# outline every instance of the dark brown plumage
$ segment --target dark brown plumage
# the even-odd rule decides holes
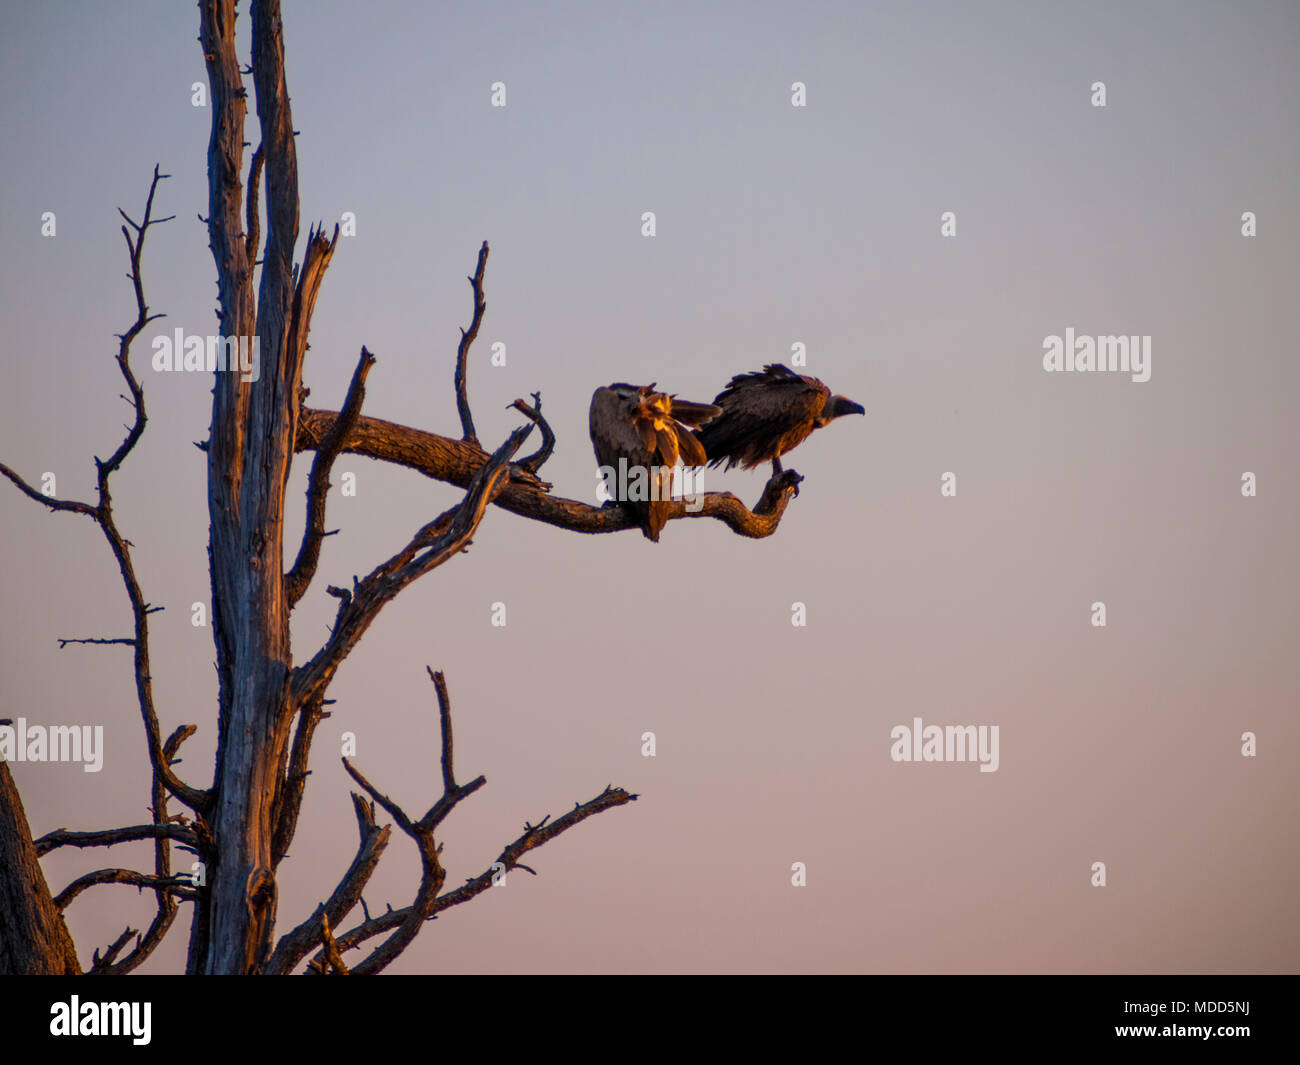
[[[776,473],[782,472],[780,458],[803,442],[813,431],[846,414],[865,414],[864,408],[846,397],[832,394],[827,386],[817,378],[799,375],[784,365],[768,364],[762,371],[736,375],[713,401],[723,412],[695,434],[707,453],[710,466],[726,462],[728,468],[737,465],[749,470],[769,459]]]
[[[645,536],[656,542],[667,519],[672,486],[672,469],[680,459],[685,466],[704,465],[707,453],[687,427],[703,425],[722,411],[717,406],[687,402],[654,390],[654,384],[643,386],[615,383],[594,391],[589,414],[590,437],[600,466],[613,472],[606,483],[614,500],[635,513]]]

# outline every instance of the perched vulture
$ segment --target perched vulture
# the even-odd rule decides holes
[[[606,483],[614,500],[632,511],[638,518],[645,536],[656,543],[667,518],[672,487],[672,469],[680,459],[685,466],[700,466],[706,462],[706,452],[687,427],[701,426],[721,412],[717,406],[687,402],[654,390],[654,383],[644,386],[616,383],[597,389],[592,398],[589,418],[591,438],[599,465],[611,469],[614,478]]]
[[[846,414],[865,414],[864,408],[846,397],[832,394],[823,382],[811,376],[801,376],[782,364],[768,364],[762,371],[736,375],[714,401],[723,412],[695,434],[709,456],[709,466],[726,461],[728,468],[736,464],[748,470],[768,460],[772,460],[774,473],[782,472],[780,458],[804,441],[813,431]]]

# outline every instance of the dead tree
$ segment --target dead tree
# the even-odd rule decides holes
[[[618,506],[597,507],[554,496],[539,474],[555,443],[538,395],[513,405],[527,420],[489,454],[478,441],[468,397],[468,357],[484,316],[485,241],[472,276],[473,316],[456,352],[454,381],[461,431],[457,439],[361,415],[366,382],[376,359],[363,347],[339,412],[304,408],[303,370],[312,313],[338,239],[312,227],[295,267],[299,219],[297,164],[278,0],[253,1],[251,72],[260,137],[243,182],[247,93],[235,50],[235,0],[201,0],[199,33],[211,90],[207,229],[218,278],[220,337],[257,343],[261,374],[255,382],[235,372],[216,372],[206,457],[210,527],[209,556],[219,702],[217,752],[212,782],[204,788],[184,781],[175,772],[177,750],[197,727],[184,724],[164,739],[151,685],[148,618],[158,609],[146,601],[114,512],[109,480],[133,451],[147,425],[144,390],[130,363],[132,343],[153,319],[145,298],[141,264],[146,237],[155,224],[154,200],[164,176],[156,167],[140,222],[122,213],[137,317],[119,340],[117,360],[135,416],[126,436],[107,460],[96,459],[97,491],[93,503],[47,497],[3,464],[0,472],[38,504],[90,518],[102,531],[120,571],[134,620],[131,636],[60,641],[121,644],[132,649],[137,700],[151,769],[150,823],[100,831],[54,831],[34,841],[8,767],[0,763],[0,972],[80,972],[79,960],[60,913],[74,898],[96,885],[128,882],[155,893],[157,913],[144,933],[129,928],[91,960],[90,973],[126,973],[146,960],[172,927],[181,903],[193,907],[187,972],[201,974],[316,972],[366,974],[380,972],[410,944],[429,917],[478,896],[493,883],[493,867],[448,891],[437,830],[458,804],[485,784],[483,776],[459,784],[454,771],[450,699],[442,674],[431,670],[441,725],[442,794],[419,818],[405,812],[345,759],[344,765],[361,790],[352,794],[360,836],[355,857],[329,895],[300,923],[276,937],[278,866],[290,849],[305,791],[313,733],[325,716],[332,677],[383,608],[409,585],[465,550],[491,506],[581,533],[636,529],[636,519]],[[339,601],[330,636],[314,654],[296,665],[290,655],[291,614],[317,576],[332,465],[342,451],[368,455],[465,489],[462,500],[417,530],[402,549],[349,586],[325,589]],[[377,823],[377,806],[416,844],[423,872],[410,905],[372,917],[361,895],[389,844],[391,827]],[[752,512],[730,493],[708,493],[697,510],[678,502],[671,517],[714,517],[746,537],[772,534],[800,480],[789,471],[770,480]],[[85,875],[52,896],[38,859],[58,847],[99,847],[140,840],[154,841],[153,872],[107,868]],[[637,798],[611,785],[562,816],[532,824],[503,848],[494,866],[527,869],[522,857],[587,818]],[[305,531],[289,565],[283,544],[287,482],[294,453],[314,452],[307,488]],[[204,885],[172,871],[172,846],[196,853],[206,872]],[[515,457],[534,427],[542,445],[526,458]],[[265,185],[265,240],[259,232],[259,190]],[[365,917],[339,932],[359,904]],[[370,945],[350,964],[343,955]]]

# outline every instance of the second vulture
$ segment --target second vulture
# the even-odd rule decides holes
[[[727,469],[736,464],[748,470],[766,461],[772,461],[774,474],[782,472],[781,457],[803,442],[812,432],[847,414],[865,414],[864,407],[842,395],[833,395],[825,384],[816,378],[797,374],[782,364],[768,364],[762,371],[735,375],[713,402],[723,411],[694,434],[707,452],[710,466],[726,461]]]
[[[684,466],[701,466],[706,460],[705,452],[688,427],[703,425],[721,412],[716,406],[685,401],[654,390],[654,384],[643,386],[615,383],[594,391],[589,414],[590,433],[598,463],[608,471],[604,476],[612,499],[635,514],[646,537],[657,542],[671,506],[672,470],[680,458]]]

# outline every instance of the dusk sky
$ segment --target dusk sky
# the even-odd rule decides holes
[[[733,375],[807,351],[806,372],[867,408],[816,433],[784,462],[806,478],[773,537],[749,541],[712,520],[671,521],[655,545],[635,531],[585,537],[492,509],[468,552],[417,583],[384,611],[332,685],[333,715],[318,730],[300,832],[280,875],[279,930],[296,925],[331,891],[356,851],[356,828],[339,746],[355,732],[357,768],[408,809],[424,811],[440,794],[437,708],[425,665],[447,673],[460,776],[489,782],[455,811],[443,832],[449,889],[484,870],[523,827],[618,784],[640,795],[532,852],[526,872],[430,924],[390,972],[1274,973],[1298,971],[1300,685],[1300,363],[1293,348],[1300,265],[1300,7],[1293,3],[343,4],[284,0],[285,49],[300,171],[302,248],[308,224],[356,216],[323,281],[304,372],[312,406],[338,410],[362,344],[375,354],[365,414],[458,437],[452,373],[479,244],[490,241],[486,318],[470,362],[470,400],[489,451],[522,421],[507,405],[538,390],[559,445],[543,473],[558,495],[596,502],[587,408],[595,387],[628,380],[709,402]],[[127,421],[114,338],[135,316],[117,207],[138,215],[156,162],[172,177],[161,184],[142,268],[154,322],[132,352],[151,416],[143,441],[114,480],[115,511],[152,604],[154,684],[163,733],[196,723],[178,772],[193,785],[211,784],[217,709],[211,628],[191,625],[191,604],[209,602],[205,439],[211,415],[211,375],[151,370],[153,336],[214,332],[215,273],[204,224],[210,110],[191,101],[205,74],[194,4],[7,3],[0,12],[0,129],[2,136],[0,459],[34,483],[54,472],[59,497],[91,499],[95,456],[112,453]],[[126,647],[58,646],[58,637],[127,636],[131,612],[104,538],[84,517],[48,513],[0,479],[5,605],[0,625],[0,718],[104,726],[104,766],[14,764],[34,834],[147,822],[148,765]],[[463,493],[409,471],[344,454],[334,472],[356,474],[355,498],[331,490],[320,575],[293,617],[295,661],[319,648],[337,605],[324,588],[366,573]],[[1150,337],[1150,376],[1044,370],[1044,342],[1065,334]],[[999,764],[893,761],[892,729],[924,725],[998,727]],[[66,910],[83,958],[153,913],[151,894],[100,885]],[[409,904],[420,877],[415,847],[397,831],[365,898],[372,913]],[[152,861],[148,844],[46,857],[54,891],[87,869]],[[756,503],[769,471],[705,473],[704,487]],[[307,457],[294,464],[286,551],[301,536]],[[183,924],[141,972],[183,969],[189,908]]]

